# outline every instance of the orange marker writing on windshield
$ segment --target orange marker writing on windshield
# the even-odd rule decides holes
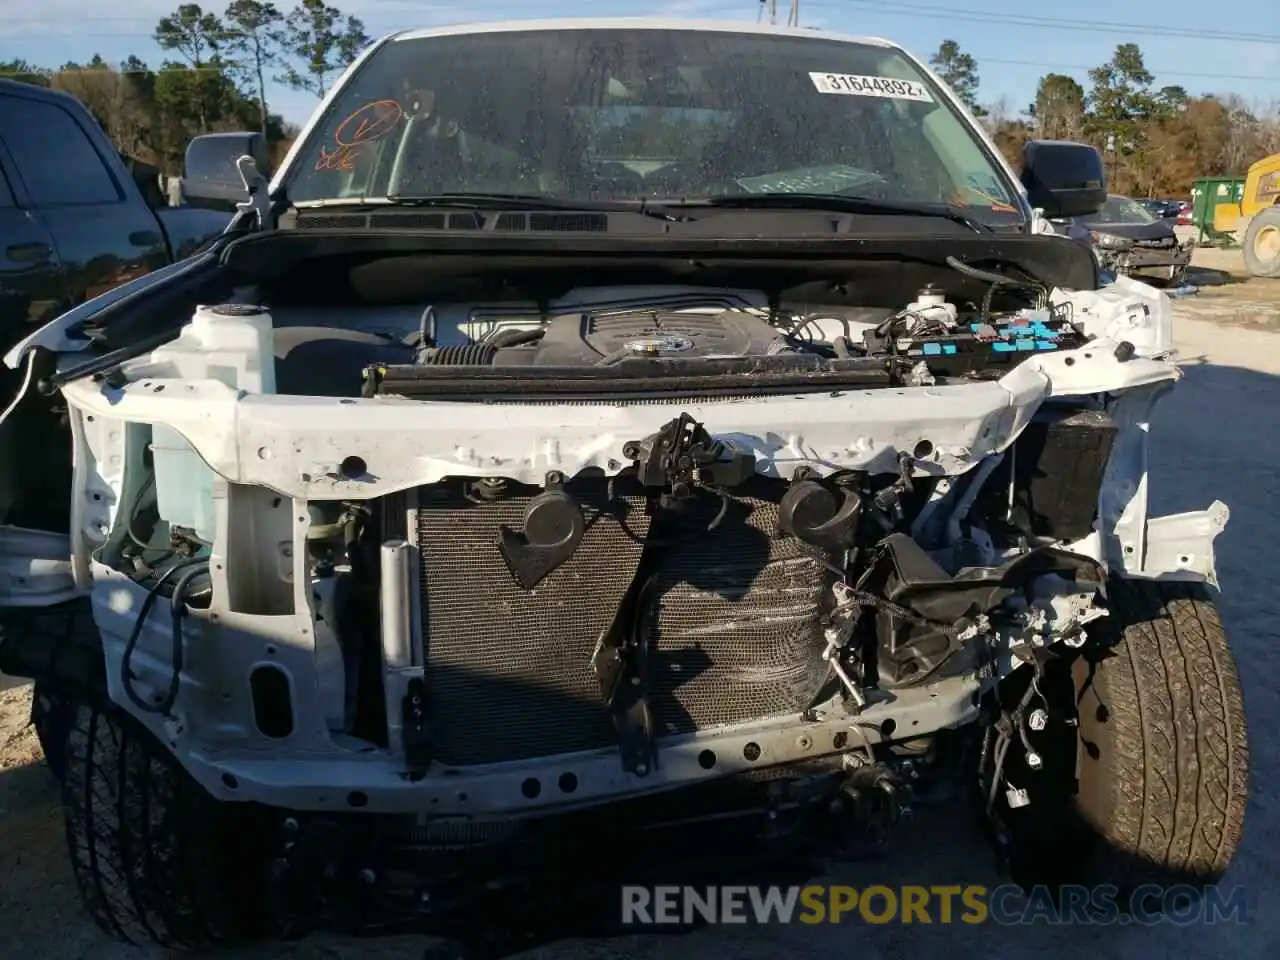
[[[334,139],[340,146],[349,147],[377,140],[392,131],[403,115],[403,111],[399,103],[393,100],[379,100],[367,104],[354,111],[339,125],[334,134]]]

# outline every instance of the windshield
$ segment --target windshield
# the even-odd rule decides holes
[[[1096,215],[1090,218],[1090,222],[1097,224],[1123,224],[1155,222],[1158,218],[1141,204],[1129,198],[1117,196],[1110,196]]]
[[[589,29],[484,33],[394,40],[377,50],[341,91],[304,146],[286,189],[292,202],[471,192],[535,195],[566,200],[678,200],[728,194],[798,193],[843,194],[886,200],[952,204],[988,219],[1018,219],[1012,186],[986,147],[911,60],[891,48],[833,40],[669,29]]]

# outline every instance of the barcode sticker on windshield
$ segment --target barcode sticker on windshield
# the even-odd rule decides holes
[[[922,83],[886,77],[810,72],[810,76],[817,90],[822,93],[877,97],[933,103],[932,95]]]

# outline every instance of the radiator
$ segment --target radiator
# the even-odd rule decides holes
[[[423,636],[433,755],[441,762],[462,765],[513,760],[611,746],[618,742],[591,663],[594,648],[638,576],[643,584],[633,622],[645,649],[644,665],[657,736],[796,712],[807,706],[827,675],[819,617],[826,579],[824,563],[795,539],[774,539],[778,508],[767,499],[737,498],[713,532],[706,531],[721,506],[717,497],[703,497],[674,522],[665,519],[652,525],[643,497],[609,499],[606,480],[577,478],[566,489],[584,508],[588,529],[575,555],[528,592],[515,581],[498,549],[500,526],[521,529],[524,510],[535,491],[479,504],[466,497],[460,483],[419,488],[411,517],[421,554]]]
[[[711,532],[706,531],[721,507],[720,501],[704,499],[679,522],[684,535],[666,551],[645,592],[639,621],[647,648],[649,695],[660,734],[685,733],[712,726],[788,714],[806,708],[827,674],[819,614],[828,579],[824,563],[796,538],[775,538],[778,510],[773,502],[748,496],[731,501],[723,519]]]

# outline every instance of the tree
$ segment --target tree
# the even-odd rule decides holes
[[[131,77],[114,69],[98,54],[86,64],[68,63],[52,76],[50,85],[55,89],[70,93],[82,102],[121,152],[135,157],[149,144],[151,128],[149,103]]]
[[[159,21],[153,34],[154,41],[163,49],[176,52],[193,67],[198,69],[215,59],[224,33],[223,25],[216,15],[204,12],[198,4],[182,4],[174,12]]]
[[[0,77],[39,86],[49,87],[50,83],[49,77],[41,69],[22,59],[13,59],[6,61],[0,61]]]
[[[1169,113],[1175,113],[1186,109],[1191,98],[1185,88],[1179,85],[1163,86],[1155,95],[1154,99],[1159,110]]]
[[[1028,113],[1033,119],[1037,135],[1042,138],[1073,140],[1082,136],[1085,124],[1085,91],[1079,83],[1069,76],[1053,73],[1041,77],[1038,85],[1035,100],[1028,109]]]
[[[978,117],[984,116],[986,111],[976,103],[979,84],[978,70],[976,62],[972,56],[961,51],[958,43],[952,40],[944,40],[937,51],[930,59],[930,64],[938,74],[952,89],[964,104]]]
[[[279,39],[277,31],[284,18],[272,3],[263,3],[256,0],[233,0],[223,13],[227,28],[226,47],[238,57],[234,65],[239,74],[253,84],[258,103],[260,131],[266,136],[268,126],[269,112],[266,94],[266,70],[279,60]]]
[[[1274,100],[1260,112],[1258,119],[1257,137],[1259,144],[1260,156],[1268,156],[1275,153],[1280,152],[1280,100]]]
[[[1224,114],[1224,119],[1220,127],[1220,147],[1217,158],[1222,165],[1224,173],[1243,174],[1253,162],[1280,150],[1280,143],[1273,139],[1269,143],[1267,126],[1238,95],[1228,95],[1217,99]]]
[[[226,64],[204,50],[200,70],[189,62],[167,61],[154,71],[138,56],[129,56],[115,69],[98,54],[85,63],[68,63],[56,71],[20,61],[7,65],[0,63],[0,72],[10,65],[41,84],[73,95],[85,105],[120,152],[173,174],[181,171],[187,143],[197,133],[253,129],[260,124],[260,104],[240,92]],[[297,130],[275,115],[268,116],[267,143],[279,156],[284,142],[297,136]]]
[[[1145,66],[1138,44],[1126,43],[1117,46],[1110,61],[1088,72],[1092,86],[1086,101],[1089,109],[1089,131],[1095,142],[1111,160],[1111,175],[1114,183],[1124,184],[1130,189],[1136,186],[1146,140],[1145,134],[1148,123],[1160,112],[1160,105],[1150,88],[1154,78]]]
[[[330,77],[349,66],[370,41],[363,24],[358,18],[342,14],[338,9],[326,5],[323,0],[302,0],[285,19],[281,40],[286,51],[301,63],[300,70],[291,65],[278,80],[295,89],[308,91],[321,98],[325,95]]]
[[[204,75],[206,66],[219,67],[218,52],[224,31],[221,21],[213,14],[204,12],[198,4],[182,4],[171,14],[158,22],[153,35],[154,40],[163,49],[177,52],[195,72],[196,77],[183,84],[199,122],[201,132],[207,130],[212,108],[211,98],[216,97],[220,73],[217,69],[211,83],[201,83],[198,78]]]

